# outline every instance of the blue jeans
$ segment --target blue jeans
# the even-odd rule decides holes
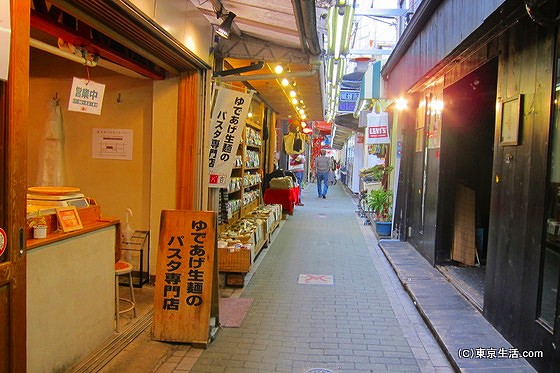
[[[328,181],[329,171],[317,171],[317,189],[319,197],[326,196],[328,189]],[[324,188],[323,186],[324,183]]]
[[[300,188],[299,191],[299,197],[301,201],[301,196],[302,186],[304,171],[296,171],[294,172],[293,172],[295,176]]]

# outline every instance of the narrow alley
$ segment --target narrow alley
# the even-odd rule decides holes
[[[245,287],[232,292],[231,296],[253,299],[251,306],[239,328],[222,328],[206,350],[194,349],[187,345],[167,344],[150,340],[149,327],[105,367],[103,372],[288,372],[453,372],[447,359],[418,313],[377,244],[377,240],[370,226],[365,226],[355,212],[356,205],[349,193],[339,184],[330,188],[326,199],[317,198],[315,184],[310,184],[303,192],[305,206],[297,208],[281,225],[269,247],[259,255],[252,277]]]

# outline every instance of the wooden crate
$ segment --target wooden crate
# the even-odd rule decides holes
[[[249,272],[252,262],[252,250],[247,250],[243,249],[237,250],[231,250],[227,248],[219,248],[218,253],[218,268],[220,272],[236,272],[245,273]]]

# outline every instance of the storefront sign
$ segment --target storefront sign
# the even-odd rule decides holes
[[[0,80],[8,80],[8,74],[10,55],[11,38],[10,7],[10,1],[1,1],[0,4]]]
[[[347,90],[341,90],[340,93],[338,108],[338,112],[354,112],[355,110],[357,100],[359,99],[360,93],[359,91]]]
[[[209,142],[209,187],[218,188],[226,188],[228,187],[232,169],[235,163],[235,158],[245,124],[252,96],[252,94],[236,91],[219,87],[216,92],[216,98],[214,107],[211,116],[211,120]]]
[[[74,77],[69,101],[68,110],[100,115],[101,113],[103,99],[105,86],[104,84],[94,82],[90,80],[76,78]]]
[[[366,144],[379,144],[390,143],[389,129],[388,120],[388,113],[384,112],[378,113],[372,112],[367,115]]]
[[[213,280],[217,277],[216,254],[216,213],[208,211],[164,210],[161,215],[160,232],[157,261],[156,280],[154,291],[154,311],[153,338],[157,340],[201,344],[206,345],[209,340],[209,329],[212,303],[218,301],[212,297],[217,294],[217,283]]]

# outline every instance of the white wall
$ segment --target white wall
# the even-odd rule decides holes
[[[37,373],[63,372],[79,362],[114,334],[114,266],[115,226],[106,228],[27,251],[27,371]]]

